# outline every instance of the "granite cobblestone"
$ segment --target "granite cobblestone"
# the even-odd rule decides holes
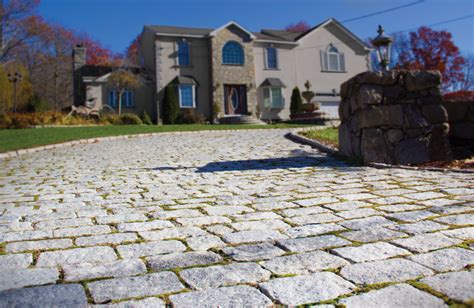
[[[353,306],[415,305],[421,303],[444,307],[442,299],[409,285],[413,279],[426,285],[457,303],[473,301],[474,293],[467,285],[472,279],[474,229],[473,222],[474,199],[471,174],[402,169],[380,169],[351,165],[306,146],[295,143],[283,137],[287,130],[247,130],[153,135],[136,138],[106,138],[96,142],[75,142],[72,147],[57,146],[45,151],[28,150],[18,157],[0,158],[0,290],[0,305],[81,306],[117,302],[117,306],[163,305],[168,303],[191,306],[198,301],[206,305],[283,305],[317,304],[322,301]],[[365,291],[364,286],[376,283],[397,283],[374,291]]]

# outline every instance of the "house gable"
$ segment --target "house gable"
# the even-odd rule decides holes
[[[256,37],[253,33],[249,31],[237,23],[233,21],[230,21],[224,25],[212,31],[209,35],[210,37],[214,37],[221,31],[225,29],[241,37],[246,41],[250,41],[255,39]]]
[[[352,49],[358,54],[361,55],[367,54],[371,49],[359,38],[335,19],[334,18],[330,18],[296,37],[295,41],[302,41],[306,40],[312,36],[312,34],[325,30],[329,32],[334,36],[341,42],[342,42]]]

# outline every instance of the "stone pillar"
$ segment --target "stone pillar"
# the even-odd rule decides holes
[[[365,162],[374,162],[392,164],[416,164],[430,161],[445,160],[450,157],[450,151],[448,138],[449,126],[447,122],[447,113],[442,104],[440,91],[441,77],[439,71],[392,71],[385,75],[373,72],[364,72],[352,78],[341,85],[341,102],[339,109],[341,124],[339,128],[339,153],[348,157],[360,157]]]

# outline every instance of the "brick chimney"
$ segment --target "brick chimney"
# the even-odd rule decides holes
[[[73,49],[72,55],[73,61],[73,104],[76,106],[85,105],[85,87],[82,80],[83,74],[84,74],[83,69],[86,64],[86,49],[83,44],[77,44]]]

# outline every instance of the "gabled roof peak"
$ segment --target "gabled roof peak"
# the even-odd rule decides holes
[[[232,25],[238,28],[244,32],[248,34],[251,39],[255,39],[256,37],[253,33],[249,31],[245,28],[236,22],[234,21],[229,21],[229,22],[218,28],[210,32],[209,36],[214,36],[220,31],[223,29],[227,28]]]

